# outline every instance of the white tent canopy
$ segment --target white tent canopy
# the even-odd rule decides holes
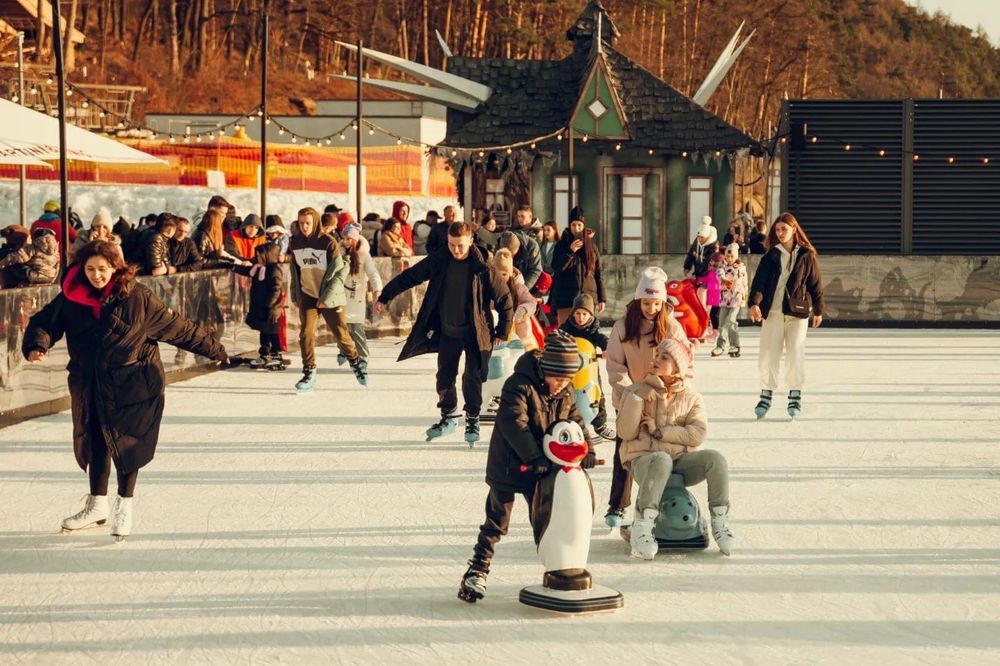
[[[35,164],[43,160],[59,160],[59,124],[57,119],[0,98],[0,163]],[[67,123],[66,130],[67,158],[71,160],[110,163],[129,163],[166,164],[163,160],[115,141]]]

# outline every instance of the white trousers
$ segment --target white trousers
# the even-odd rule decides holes
[[[764,320],[761,331],[759,357],[759,371],[761,387],[765,389],[776,390],[778,385],[778,379],[782,354],[785,352],[785,379],[789,390],[802,390],[805,379],[805,342],[809,320],[781,314],[780,306]]]

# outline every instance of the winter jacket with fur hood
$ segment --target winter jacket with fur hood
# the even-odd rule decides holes
[[[632,461],[642,455],[658,451],[666,452],[675,460],[687,452],[700,446],[706,439],[708,426],[706,409],[701,394],[680,381],[666,387],[661,378],[654,374],[649,374],[643,381],[632,385],[623,392],[616,422],[617,433],[622,440],[620,452],[622,466],[629,467]]]
[[[383,287],[382,280],[374,261],[368,250],[369,245],[365,239],[360,238],[358,251],[360,267],[358,274],[353,276],[350,272],[350,256],[344,249],[344,259],[348,269],[344,284],[347,297],[346,314],[346,323],[351,324],[362,324],[366,323],[367,307],[367,293],[369,289],[374,292],[381,292]]]
[[[58,242],[52,234],[45,234],[37,237],[32,244],[25,245],[0,260],[0,270],[15,266],[20,266],[23,273],[23,285],[43,285],[54,284],[58,281],[59,271],[59,265]]]
[[[486,470],[486,483],[494,488],[523,493],[532,490],[538,478],[534,475],[520,472],[520,465],[545,458],[541,446],[543,436],[550,426],[559,421],[575,421],[586,434],[587,429],[579,414],[571,384],[555,395],[550,395],[539,367],[540,352],[526,352],[515,362],[514,373],[504,382],[494,429],[490,440]],[[589,449],[593,452],[593,445],[588,441]]]

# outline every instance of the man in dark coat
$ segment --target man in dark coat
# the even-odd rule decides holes
[[[169,241],[170,260],[177,272],[191,272],[201,270],[204,266],[205,261],[198,248],[190,236],[191,221],[179,217],[174,235]]]
[[[124,538],[131,524],[131,498],[138,470],[154,458],[164,406],[165,377],[157,342],[161,341],[220,362],[228,361],[224,347],[205,329],[171,311],[150,289],[134,281],[133,270],[124,265],[113,243],[99,242],[89,244],[77,253],[78,262],[69,268],[61,293],[31,318],[24,335],[21,352],[29,362],[38,362],[65,335],[69,355],[68,380],[72,408],[74,451],[78,465],[89,473],[91,488],[84,511],[63,521],[65,529],[76,529],[102,523],[108,517],[107,486],[112,458],[118,474],[119,498],[114,515],[124,512],[129,516],[124,533],[112,532]],[[99,269],[91,276],[91,263]]]
[[[482,404],[482,384],[486,380],[490,356],[495,343],[508,338],[512,324],[513,301],[506,284],[486,262],[478,249],[474,247],[471,228],[466,223],[456,222],[449,228],[448,249],[429,256],[400,274],[385,286],[374,308],[376,317],[390,301],[403,292],[424,282],[429,284],[414,325],[399,357],[400,361],[425,353],[439,353],[436,384],[442,419],[427,431],[428,441],[453,432],[458,418],[456,381],[460,356],[465,353],[465,366],[462,382],[466,421],[466,441],[473,445],[479,439],[479,415]],[[499,321],[494,325],[491,309],[498,311]]]
[[[515,494],[521,494],[531,508],[536,485],[540,477],[548,473],[551,464],[545,456],[542,447],[543,436],[552,425],[560,421],[575,421],[585,434],[587,429],[577,409],[571,380],[582,364],[575,339],[565,332],[556,330],[546,335],[544,351],[526,353],[516,362],[514,372],[504,383],[495,427],[490,442],[486,471],[486,482],[489,488],[486,504],[486,518],[481,527],[470,565],[464,576],[458,597],[472,603],[485,596],[485,584],[496,544],[508,530]],[[592,443],[588,440],[589,453],[580,466],[591,469],[596,462]],[[521,465],[527,466],[527,472],[521,472]]]
[[[426,241],[426,255],[433,255],[447,248],[447,244],[448,230],[453,223],[457,221],[457,211],[454,205],[448,205],[443,210],[443,220],[437,221],[432,227],[429,235]]]
[[[171,262],[169,243],[176,229],[176,216],[165,212],[159,215],[153,227],[143,232],[140,242],[141,274],[157,276],[175,274],[176,270]]]

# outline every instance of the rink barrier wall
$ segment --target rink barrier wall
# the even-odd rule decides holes
[[[1000,327],[1000,256],[930,256],[826,255],[819,253],[819,262],[826,304],[824,320],[833,325],[932,327],[949,326]],[[633,297],[635,286],[643,269],[648,266],[661,266],[671,278],[683,277],[684,255],[613,255],[602,257],[602,272],[608,305],[601,319],[612,321],[623,316],[625,307]],[[759,255],[743,256],[751,280],[760,259]]]
[[[0,337],[4,342],[0,350],[0,427],[67,409],[70,403],[65,373],[68,357],[64,338],[52,348],[43,363],[29,364],[22,358],[21,349],[24,332],[31,316],[52,300],[61,291],[57,285],[0,290]],[[244,355],[256,356],[259,342],[258,333],[244,324],[249,302],[249,279],[226,270],[213,270],[158,277],[140,277],[139,281],[152,289],[170,308],[188,318],[213,328],[231,356]],[[397,336],[408,333],[424,290],[423,285],[393,302],[377,323],[368,322],[368,337]],[[160,353],[169,383],[217,369],[212,362],[161,344]],[[298,349],[299,319],[297,308],[289,301],[288,332],[289,354],[294,357]],[[385,283],[394,275],[391,260],[376,258],[376,264]],[[318,344],[326,344],[332,340],[325,323],[321,323]],[[248,372],[242,368],[233,372]]]
[[[827,306],[825,321],[830,325],[934,327],[948,326],[1000,327],[1000,257],[965,257],[838,256],[819,255]],[[65,343],[61,341],[41,364],[26,364],[19,349],[29,317],[58,294],[57,286],[0,290],[0,333],[5,343],[0,349],[0,427],[68,408]],[[147,277],[139,279],[152,288],[169,306],[185,316],[215,327],[231,355],[257,353],[258,335],[243,323],[248,305],[248,280],[223,269],[155,278]],[[601,316],[608,323],[622,316],[643,267],[658,265],[671,277],[682,277],[683,255],[604,256],[602,262],[608,308]],[[394,300],[377,323],[368,322],[369,337],[406,335],[424,292],[421,287]],[[170,383],[215,368],[211,365],[163,344],[160,351]],[[298,312],[290,303],[288,337],[291,350],[297,350]],[[375,258],[384,282],[394,275],[391,259]],[[745,257],[751,277],[760,257]],[[329,335],[321,333],[320,342],[329,342]]]

